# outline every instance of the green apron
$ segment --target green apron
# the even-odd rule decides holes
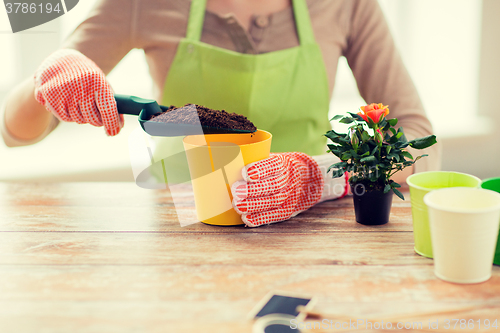
[[[206,0],[192,0],[186,38],[181,40],[175,57],[165,83],[162,104],[180,106],[190,103],[202,105],[214,109],[222,109],[244,115],[255,124],[257,128],[273,133],[271,152],[299,151],[312,155],[324,154],[326,150],[326,138],[322,135],[332,128],[328,120],[329,100],[329,91],[327,75],[320,48],[315,39],[307,7],[305,0],[293,0],[293,8],[300,45],[292,48],[258,55],[243,54],[204,43],[200,41],[205,13]],[[155,161],[183,150],[181,140],[169,138],[156,138]]]

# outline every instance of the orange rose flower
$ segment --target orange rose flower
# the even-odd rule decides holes
[[[367,123],[368,121],[368,116],[372,119],[374,123],[378,123],[381,118],[382,113],[384,117],[388,115],[389,114],[389,110],[388,106],[385,106],[381,103],[375,104],[377,103],[373,103],[366,106],[364,106],[360,107],[360,108],[362,112],[358,112],[358,116],[359,114]]]

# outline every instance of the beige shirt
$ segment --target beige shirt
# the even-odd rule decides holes
[[[426,116],[420,99],[397,50],[382,12],[376,0],[307,0],[310,15],[316,40],[321,49],[329,81],[330,95],[333,91],[339,57],[345,56],[352,70],[362,97],[368,103],[381,102],[390,106],[391,116],[399,119],[399,124],[404,127],[408,139],[432,134],[432,127]],[[95,61],[107,75],[132,48],[144,49],[154,85],[154,96],[161,102],[163,86],[180,40],[185,37],[190,5],[190,0],[100,0],[87,18],[64,43],[63,47],[76,49]],[[201,42],[243,53],[259,54],[293,47],[299,45],[292,7],[270,15],[254,17],[247,32],[233,15],[221,16],[206,10]],[[425,152],[432,156],[418,162],[416,168],[420,171],[439,168],[438,148],[434,147]]]

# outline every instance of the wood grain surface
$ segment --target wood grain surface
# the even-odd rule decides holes
[[[47,184],[2,183],[0,187],[0,332],[252,332],[253,321],[248,319],[248,313],[269,291],[278,290],[313,296],[318,300],[315,309],[322,317],[308,320],[312,332],[372,332],[362,325],[355,329],[336,329],[334,325],[348,319],[390,323],[394,328],[379,331],[394,331],[398,322],[423,323],[409,332],[500,332],[500,267],[494,265],[492,279],[481,284],[465,285],[447,283],[435,278],[432,260],[414,254],[411,211],[408,192],[406,202],[394,197],[389,225],[369,227],[355,223],[351,197],[323,203],[288,221],[258,228],[209,226],[199,223],[181,227],[178,222],[174,202],[169,191],[141,189],[132,183],[63,183]],[[176,202],[177,208],[192,213],[195,206],[187,188],[185,195]],[[460,324],[446,328],[446,319],[464,319],[475,323],[474,328],[461,328]],[[485,319],[498,321],[499,329],[484,329]],[[439,329],[431,329],[428,322],[437,322]]]

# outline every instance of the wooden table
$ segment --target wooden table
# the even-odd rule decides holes
[[[477,332],[477,320],[500,320],[500,267],[494,266],[491,280],[481,284],[463,285],[445,283],[433,275],[433,261],[414,254],[410,204],[395,197],[390,223],[384,226],[368,227],[355,223],[351,197],[324,203],[286,222],[258,228],[208,226],[200,223],[184,227],[179,227],[170,193],[164,190],[144,190],[131,183],[82,183],[26,184],[4,183],[0,185],[0,332],[251,332],[253,323],[247,320],[247,314],[262,297],[272,290],[294,291],[318,297],[315,309],[332,319],[339,315],[362,319],[400,317],[402,322],[423,322],[422,332],[428,330],[428,322],[439,320],[439,332]],[[474,319],[476,329],[444,329],[444,319]]]

